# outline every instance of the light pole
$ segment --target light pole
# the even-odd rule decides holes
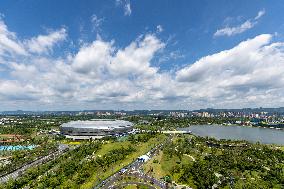
[[[230,189],[234,189],[234,179],[232,175],[230,173]]]

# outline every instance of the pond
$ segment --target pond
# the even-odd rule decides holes
[[[1,147],[0,145],[0,151],[8,151],[23,150],[30,150],[36,147],[35,145],[24,146],[20,145],[12,146],[13,145],[6,146],[2,145]]]
[[[198,136],[207,137],[205,136],[212,137],[218,139],[244,140],[251,142],[259,142],[265,144],[273,144],[284,145],[284,130],[279,130],[267,128],[254,127],[240,126],[233,126],[211,125],[194,125],[189,127],[179,129],[182,130],[190,131],[194,134]]]

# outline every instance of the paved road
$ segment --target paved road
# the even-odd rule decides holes
[[[44,163],[53,159],[59,156],[63,153],[64,153],[67,148],[68,150],[68,146],[63,144],[60,144],[57,151],[50,154],[46,156],[40,158],[28,164],[27,164],[16,170],[1,177],[0,178],[0,183],[4,183],[8,181],[10,179],[15,179],[21,175],[25,170],[31,167]]]
[[[118,185],[121,187],[129,185],[141,185],[146,186],[151,189],[157,189],[155,187],[150,185],[150,184],[138,182],[125,182],[125,183]],[[114,189],[117,187],[115,186],[114,186]]]
[[[144,174],[141,170],[141,166],[145,163],[137,160],[125,167],[124,168],[128,170],[126,172],[122,174],[118,172],[109,177],[105,180],[103,181],[97,186],[93,189],[110,189],[115,188],[115,182],[120,180],[122,177],[127,176],[133,176],[133,177],[142,179],[151,183],[163,189],[167,188],[166,187],[166,183],[162,181],[156,179],[148,175]],[[150,159],[155,155],[157,154],[159,150],[163,147],[163,144],[161,144],[150,150],[147,154],[149,155]]]
[[[136,172],[131,172],[126,174],[125,176],[131,176],[137,178],[139,178],[145,181],[149,182],[153,185],[157,186],[163,189],[166,188],[167,188],[166,183],[163,181],[155,179],[155,178],[143,173],[144,172],[140,172],[138,171]]]

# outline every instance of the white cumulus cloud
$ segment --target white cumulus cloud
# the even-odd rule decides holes
[[[157,61],[167,47],[165,43],[154,34],[149,33],[139,36],[128,44],[122,47],[115,44],[114,40],[104,40],[99,38],[89,43],[84,43],[76,51],[60,57],[50,54],[42,54],[46,51],[52,51],[54,45],[44,45],[44,51],[36,51],[32,52],[25,42],[39,37],[37,36],[30,39],[19,40],[16,34],[8,30],[7,25],[2,25],[2,34],[16,46],[1,46],[1,69],[5,71],[5,76],[0,75],[0,90],[1,110],[10,107],[21,109],[27,107],[45,109],[100,109],[104,108],[115,109],[147,109],[151,108],[160,109],[191,109],[209,107],[227,107],[284,106],[284,43],[273,38],[277,37],[270,34],[263,34],[244,41],[232,48],[213,54],[202,57],[198,60],[179,69],[175,68],[167,70],[163,70],[152,61]],[[63,40],[67,35],[67,31],[63,31],[64,35]]]
[[[257,20],[261,18],[265,13],[265,10],[262,10],[258,12],[257,16],[253,19],[246,20],[246,21],[241,24],[237,26],[232,27],[228,26],[225,27],[217,30],[214,34],[215,37],[222,36],[231,36],[242,33],[252,28],[257,24]]]
[[[15,33],[9,31],[5,23],[0,18],[0,54],[10,53],[11,54],[22,55],[26,55],[27,53],[22,44],[18,40]]]
[[[279,101],[283,103],[284,99],[280,94],[284,94],[284,60],[283,43],[271,43],[272,34],[264,34],[242,42],[234,48],[204,57],[192,64],[178,71],[176,75],[177,82],[186,83],[188,94],[195,99],[205,99],[216,105],[220,104],[224,106],[229,104],[236,107],[243,106],[248,106],[271,105],[278,106]]]
[[[62,28],[62,29],[52,32],[51,32],[47,35],[40,35],[36,37],[33,37],[33,38],[26,41],[26,45],[29,51],[33,53],[46,53],[50,51],[55,44],[65,39],[67,35],[66,33],[66,29]]]

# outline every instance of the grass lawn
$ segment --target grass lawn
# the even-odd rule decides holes
[[[65,144],[72,145],[78,145],[82,143],[79,141],[70,141],[72,142],[68,142]]]
[[[96,155],[101,156],[105,155],[108,152],[112,150],[117,149],[122,147],[126,147],[125,148],[130,145],[132,144],[128,141],[124,141],[126,142],[111,142],[103,144],[102,148],[99,150],[98,151],[96,154]]]
[[[123,188],[127,189],[137,189],[137,186],[133,184],[132,185],[128,185]]]
[[[60,142],[67,145],[79,145],[84,142],[80,141],[72,141],[68,140],[64,140]]]
[[[178,164],[177,162],[180,162],[179,158],[175,156],[171,157],[173,158],[168,158],[164,156],[163,152],[161,151],[157,156],[153,157],[150,161],[145,164],[143,168],[145,173],[150,174],[157,179],[159,179],[167,175],[169,175],[173,176],[174,181],[175,179],[178,175],[171,175],[171,170],[172,170],[174,166]],[[183,156],[182,158],[182,162],[183,164],[187,164],[193,162],[192,158],[187,156]],[[153,172],[150,172],[151,168],[153,169]],[[159,162],[154,163],[155,160]]]
[[[100,170],[94,170],[94,173],[92,177],[84,184],[79,188],[84,189],[89,189],[99,182],[99,177],[102,181],[108,177],[114,173],[112,172],[116,172],[118,171],[125,166],[129,164],[133,161],[138,157],[146,153],[153,147],[160,143],[165,139],[165,135],[160,135],[155,138],[151,138],[148,142],[143,143],[133,144],[129,141],[121,142],[105,143],[102,147],[96,154],[101,156],[107,153],[108,151],[122,147],[126,147],[130,145],[134,146],[137,150],[133,153],[129,155],[123,160],[119,162],[115,163],[115,165],[109,167],[106,171]]]
[[[151,175],[157,179],[159,179],[163,177],[168,175],[172,177],[173,180],[177,183],[179,183],[177,181],[180,175],[178,174],[180,173],[171,174],[171,171],[175,166],[180,164],[180,162],[183,164],[188,164],[193,163],[193,162],[195,159],[194,155],[190,154],[184,154],[182,157],[181,162],[180,159],[176,156],[172,156],[171,158],[164,155],[162,151],[160,151],[158,155],[155,156],[150,160],[143,166],[144,172]],[[177,137],[175,136],[173,139],[174,143],[175,142],[177,141]],[[151,168],[154,171],[150,172]],[[189,137],[191,137],[190,134]]]
[[[163,154],[163,153],[161,150],[158,155],[154,157],[146,163],[143,167],[144,172],[147,173],[149,172],[149,174],[150,174],[154,177],[159,179],[160,178],[166,175],[167,174],[162,168],[161,161]],[[153,171],[154,172],[151,172],[150,171],[152,167]],[[154,161],[159,161],[155,163],[154,162]]]

